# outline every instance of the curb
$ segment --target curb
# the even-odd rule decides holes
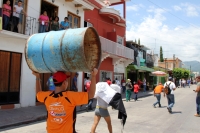
[[[20,125],[33,123],[39,121],[41,121],[46,119],[46,114],[43,116],[41,116],[31,120],[27,120],[23,121],[10,124],[6,125],[0,126],[0,129],[4,129],[9,127],[20,126]],[[152,94],[148,94],[146,95],[140,96],[137,98],[142,98],[154,95]],[[78,112],[86,111],[86,109],[84,108],[77,111]],[[124,97],[123,99],[125,99]],[[95,108],[94,106],[93,108]]]

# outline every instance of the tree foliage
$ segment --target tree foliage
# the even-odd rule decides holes
[[[175,77],[177,79],[181,79],[182,78],[187,79],[189,77],[190,73],[190,71],[183,68],[175,68],[173,71],[173,77]]]
[[[161,47],[160,45],[160,62],[164,62],[163,55],[162,45]]]

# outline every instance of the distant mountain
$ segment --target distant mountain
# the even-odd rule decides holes
[[[183,65],[184,63],[183,68],[186,68],[190,70],[190,65],[191,67],[191,71],[196,72],[200,72],[200,62],[198,61],[187,61],[183,62]]]

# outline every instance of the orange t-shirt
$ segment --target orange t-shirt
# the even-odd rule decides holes
[[[73,133],[74,129],[74,123],[76,116],[75,107],[78,105],[88,104],[88,93],[86,92],[77,92],[65,91],[55,94],[51,91],[45,92],[42,91],[37,93],[37,98],[39,102],[43,102],[46,106],[47,112],[48,112],[47,125],[47,132],[50,133]]]
[[[161,90],[165,87],[163,85],[159,85],[155,87],[157,88],[154,89],[154,92],[157,94],[159,94],[163,91]]]

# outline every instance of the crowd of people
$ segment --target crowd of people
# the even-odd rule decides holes
[[[23,1],[19,0],[16,6],[15,4],[12,11],[12,9],[10,4],[10,0],[7,0],[6,3],[3,4],[3,29],[6,30],[8,29],[8,25],[10,21],[11,13],[12,15],[12,21],[13,25],[14,29],[13,27],[13,32],[18,32],[18,26],[20,18],[20,15],[23,13],[27,18],[27,14],[24,10],[22,6],[22,2]]]
[[[43,14],[41,14],[38,20],[40,24],[39,27],[39,33],[45,33],[43,32],[54,31],[65,30],[69,28],[69,26],[68,17],[65,17],[63,22],[62,20],[60,24],[59,21],[59,17],[57,16],[53,17],[55,18],[51,17],[48,17],[47,12],[48,11],[43,11]]]
[[[18,1],[17,5],[14,5],[13,10],[10,4],[11,3],[10,0],[7,0],[3,5],[2,10],[3,8],[3,28],[4,30],[8,30],[8,26],[11,19],[11,14],[12,16],[13,32],[19,32],[18,27],[18,26],[20,19],[21,15],[28,16],[26,12],[24,10],[22,6],[22,1],[20,0]],[[52,31],[64,30],[69,28],[70,26],[69,22],[68,21],[68,17],[65,17],[64,20],[59,23],[59,17],[57,16],[53,17],[49,17],[47,13],[47,11],[43,11],[43,12],[40,16],[38,20],[39,22],[39,33],[42,33]]]

